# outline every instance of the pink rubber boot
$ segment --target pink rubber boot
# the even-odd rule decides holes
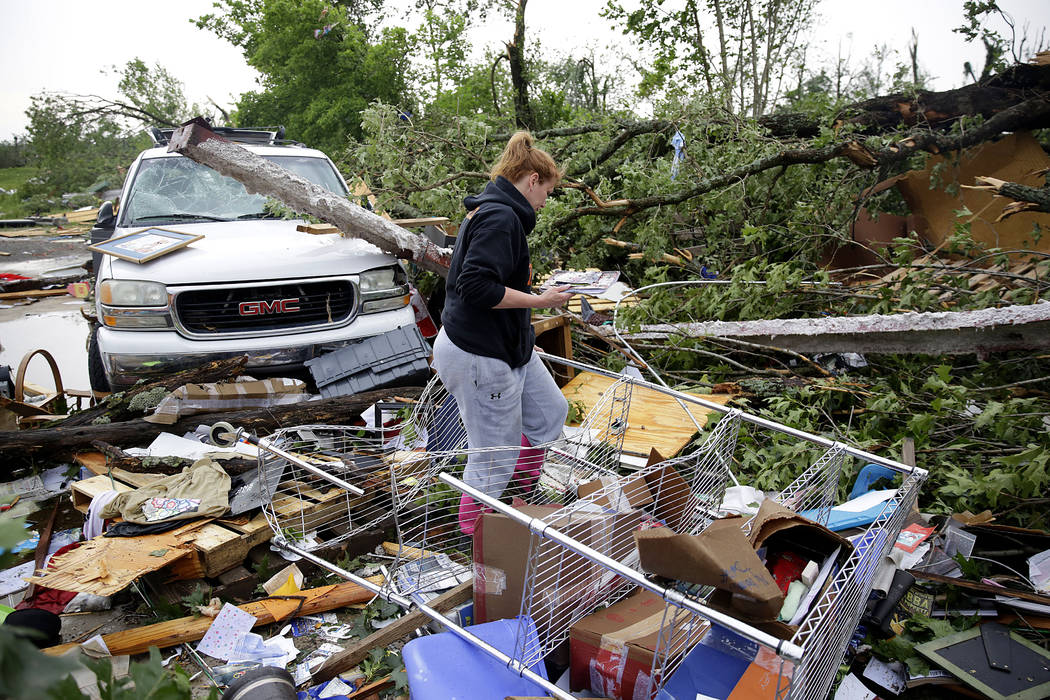
[[[473,535],[479,519],[484,512],[492,512],[491,509],[483,506],[468,495],[464,494],[461,496],[458,514],[459,527],[462,532],[467,535]]]
[[[512,481],[516,480],[520,487],[522,494],[528,493],[535,484],[540,475],[545,456],[545,450],[532,447],[530,442],[523,433],[521,440],[521,450],[512,477]]]

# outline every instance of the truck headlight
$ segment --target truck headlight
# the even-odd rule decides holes
[[[410,302],[409,290],[404,270],[399,266],[366,271],[360,274],[358,282],[362,300],[361,313],[374,313],[406,307]]]
[[[102,322],[106,327],[145,330],[173,328],[170,312],[168,295],[165,285],[156,282],[129,280],[105,280],[98,286],[98,296]]]
[[[154,307],[168,305],[168,297],[166,287],[162,284],[154,282],[129,280],[105,280],[99,286],[98,293],[100,302],[107,305],[124,307],[131,306],[147,306]]]

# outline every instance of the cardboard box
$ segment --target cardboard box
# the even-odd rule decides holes
[[[183,417],[201,413],[273,406],[302,402],[308,399],[305,382],[296,379],[280,378],[271,378],[263,380],[239,380],[222,383],[187,384],[177,388],[162,400],[152,415],[144,417],[145,421],[158,424],[173,424]]]
[[[672,529],[684,529],[688,527],[688,515],[697,501],[689,485],[673,466],[667,465],[659,469],[625,482],[618,489],[616,480],[606,477],[582,484],[577,489],[577,494],[580,499],[586,498],[605,488],[607,493],[595,497],[593,502],[597,505],[620,511],[641,508]],[[650,467],[655,461],[663,461],[655,450],[650,459]]]
[[[613,591],[626,584],[608,571],[578,554],[556,543],[537,538],[535,551],[531,551],[532,537],[527,528],[499,513],[484,513],[474,534],[474,607],[476,623],[518,616],[521,612],[522,600],[530,557],[534,557],[536,569],[546,575],[534,577],[531,614],[538,626],[565,629],[574,619],[604,602]],[[567,510],[550,519],[554,528],[604,554],[620,558],[634,552],[632,532],[642,525],[643,514],[636,510],[625,512],[581,512]],[[557,506],[523,506],[517,509],[528,516],[544,518],[559,512]]]
[[[665,603],[661,597],[646,590],[638,590],[627,598],[585,617],[570,628],[570,688],[575,691],[586,690],[612,698],[650,698],[653,684],[650,674],[665,610]]]
[[[741,528],[745,521],[739,516],[717,520],[699,535],[680,535],[664,527],[635,533],[641,564],[646,571],[688,582],[714,586],[718,589],[710,598],[709,604],[784,639],[790,638],[798,628],[775,621],[785,598],[783,593],[757,553],[759,549],[791,551],[822,564],[838,547],[840,562],[852,548],[849,542],[839,535],[770,500],[765,500],[752,523],[751,535],[745,536]]]

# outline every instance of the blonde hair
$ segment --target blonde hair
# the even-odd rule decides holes
[[[563,177],[563,171],[559,169],[554,160],[548,153],[533,146],[533,137],[529,132],[523,130],[513,134],[503,151],[498,162],[491,171],[491,180],[501,176],[514,183],[523,176],[536,172],[544,183],[552,178],[556,183]]]

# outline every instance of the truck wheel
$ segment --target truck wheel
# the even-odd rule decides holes
[[[98,326],[93,326],[89,334],[87,343],[88,365],[88,370],[90,386],[93,391],[100,392],[109,392],[111,388],[105,373],[98,345],[97,334]]]

